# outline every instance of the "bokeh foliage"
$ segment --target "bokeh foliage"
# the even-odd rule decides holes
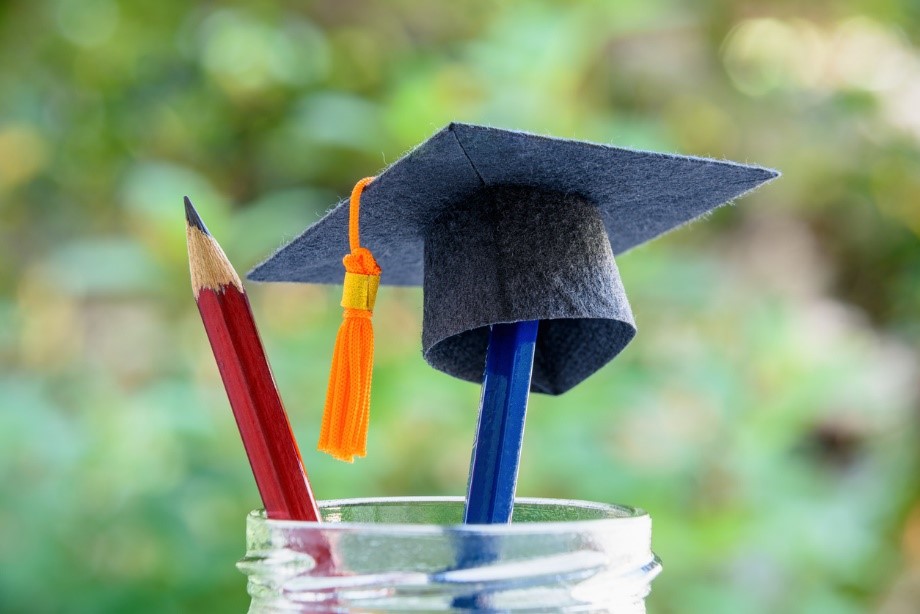
[[[784,170],[785,177],[734,207],[619,259],[641,332],[620,358],[567,396],[532,400],[519,494],[615,501],[647,508],[655,521],[655,545],[666,566],[649,601],[650,612],[912,612],[920,600],[920,495],[918,451],[920,313],[920,11],[908,0],[826,3],[633,0],[614,2],[247,1],[212,3],[61,0],[0,4],[0,573],[0,611],[243,611],[247,602],[243,578],[232,566],[242,553],[244,515],[259,502],[188,286],[181,199],[187,193],[241,272],[319,216],[360,177],[373,173],[453,118],[636,147],[756,162]],[[420,292],[383,289],[376,319],[379,339],[369,460],[346,466],[313,452],[333,337],[340,318],[337,287],[251,286],[250,295],[316,489],[322,497],[463,493],[479,390],[430,370],[420,358]]]

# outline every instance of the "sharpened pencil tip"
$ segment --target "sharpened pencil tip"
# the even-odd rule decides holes
[[[209,237],[210,233],[192,204],[188,196],[184,196],[186,219],[189,225],[195,227]]]

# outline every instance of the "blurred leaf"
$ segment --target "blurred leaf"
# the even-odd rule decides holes
[[[163,283],[163,272],[144,249],[133,241],[125,239],[96,239],[80,240],[59,247],[42,265],[42,274],[50,284],[69,294],[80,296],[91,296],[146,293]]]

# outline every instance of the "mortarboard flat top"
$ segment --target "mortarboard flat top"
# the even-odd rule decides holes
[[[425,286],[423,353],[432,366],[463,379],[481,381],[489,323],[541,319],[532,389],[557,395],[572,387],[613,358],[632,339],[636,328],[612,257],[686,223],[778,176],[775,170],[723,161],[632,150],[453,122],[385,170],[365,189],[361,201],[361,241],[373,252],[382,269],[381,284]],[[319,283],[342,283],[342,257],[349,252],[347,199],[248,274],[250,280]]]

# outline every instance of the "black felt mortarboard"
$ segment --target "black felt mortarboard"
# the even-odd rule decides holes
[[[613,257],[688,222],[778,176],[775,170],[723,161],[639,151],[472,125],[454,123],[443,129],[382,172],[361,195],[361,242],[372,251],[382,270],[381,284],[424,286],[423,355],[433,367],[465,380],[481,382],[490,324],[540,319],[531,390],[559,395],[582,381],[616,356],[634,336],[636,325]],[[342,256],[349,252],[347,199],[249,273],[250,280],[319,283],[342,283]]]

